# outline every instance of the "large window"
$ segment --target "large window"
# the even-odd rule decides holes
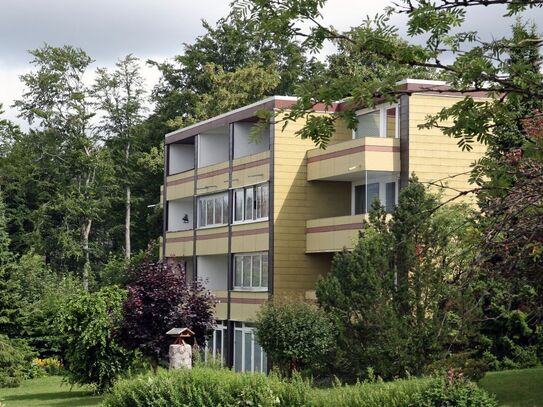
[[[266,372],[267,368],[267,356],[257,341],[254,329],[245,323],[237,322],[236,321],[234,331],[234,370],[238,372]]]
[[[367,185],[359,185],[355,186],[355,214],[363,214],[368,212],[375,199],[379,199],[379,195],[380,191],[379,183],[372,183]]]
[[[198,198],[198,227],[204,227],[228,224],[228,197],[227,193],[220,193],[222,194],[211,195]]]
[[[377,199],[384,207],[386,212],[392,212],[397,200],[397,182],[386,182],[384,181],[370,183],[366,185],[355,185],[353,190],[354,198],[354,214],[363,214],[368,213],[371,209],[373,202]]]
[[[227,336],[227,327],[225,322],[220,321],[217,324],[211,336],[207,342],[206,347],[205,358],[213,357],[215,359],[220,359],[224,365],[225,359],[225,355]]]
[[[241,290],[267,291],[268,283],[268,254],[264,252],[260,252],[256,253],[252,253],[238,254],[234,255],[234,288]]]
[[[269,212],[269,187],[267,183],[247,187],[234,190],[234,200],[235,204],[234,209],[234,222],[242,222],[263,219],[267,219]]]
[[[370,137],[376,137],[395,138],[399,137],[398,126],[398,106],[383,105],[375,110],[360,114],[357,118],[358,122],[354,135],[355,138]]]

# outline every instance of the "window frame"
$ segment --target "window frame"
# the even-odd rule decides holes
[[[216,325],[210,338],[205,342],[205,346],[204,359],[207,361],[210,356],[216,359],[219,355],[223,366],[226,362],[227,336],[227,324],[222,321],[218,321]],[[217,340],[217,333],[219,330],[221,333],[221,343],[220,347],[221,351],[217,356],[217,348],[216,344]],[[210,350],[210,344],[212,345]]]
[[[400,107],[399,103],[387,103],[370,108],[362,109],[355,112],[358,121],[358,117],[366,114],[378,111],[380,112],[379,121],[379,136],[363,136],[357,137],[356,129],[352,129],[352,139],[373,138],[390,138],[387,135],[387,109],[395,108],[396,112],[395,119],[395,136],[392,138],[396,139],[400,137],[399,130],[399,107]]]
[[[269,252],[265,251],[255,252],[237,253],[233,254],[232,285],[234,291],[255,292],[269,292],[269,286],[268,282],[269,274]],[[259,263],[260,267],[259,274],[260,287],[253,286],[252,279],[253,281],[253,273],[254,257],[260,256]],[[249,273],[249,286],[244,285],[245,275],[246,275],[245,268],[245,264],[248,257],[250,260],[251,269]],[[239,273],[239,279],[242,285],[237,285],[238,282],[236,278],[238,273],[238,263],[241,265],[242,269]],[[264,264],[266,264],[266,278],[264,278]],[[266,261],[263,260],[265,256]]]
[[[222,227],[228,225],[229,219],[229,214],[230,206],[227,191],[219,193],[199,196],[198,195],[196,204],[197,212],[197,229],[204,229],[218,227]],[[216,200],[220,199],[220,207],[222,222],[224,223],[215,223],[216,217]],[[213,223],[208,223],[208,210],[209,202],[211,202]],[[205,220],[205,224],[202,225],[202,220]],[[204,203],[203,207],[200,205]],[[225,204],[227,208],[224,208]]]
[[[258,222],[269,221],[269,207],[270,203],[269,182],[265,182],[263,183],[253,184],[233,189],[233,195],[234,205],[232,205],[232,224],[235,225]],[[251,190],[252,198],[253,202],[252,207],[252,218],[246,220],[247,204],[247,190]],[[236,197],[241,193],[243,202],[242,207],[242,212],[241,219],[237,220],[238,217]],[[266,198],[267,200],[266,205],[262,206],[263,198],[264,194],[262,192],[265,186],[267,190]],[[257,217],[258,213],[262,215],[264,206],[266,207],[265,216]],[[260,209],[258,205],[260,201]]]
[[[263,373],[267,373],[267,354],[256,339],[256,329],[243,322],[234,322],[234,334],[233,359],[234,363],[233,368],[236,372],[249,372],[253,373],[258,372]],[[241,332],[241,357],[240,361],[241,365],[238,370],[236,363],[236,346],[235,340],[236,336],[236,332]],[[246,363],[246,357],[248,353],[246,349],[246,335],[251,334],[251,347],[250,352],[251,366],[251,370],[249,371],[245,369]],[[260,357],[261,368],[257,372],[255,369],[255,352],[256,346],[260,347],[261,352]]]
[[[368,182],[368,185],[375,184],[379,184],[379,195],[378,197],[381,204],[386,209],[386,184],[394,182],[395,184],[395,199],[394,206],[398,205],[399,189],[400,180],[398,175],[383,177],[377,180],[372,180]],[[369,213],[369,209],[372,202],[369,202],[366,206],[366,212],[358,214],[356,212],[356,187],[366,185],[365,180],[359,180],[351,183],[351,215],[365,215]]]

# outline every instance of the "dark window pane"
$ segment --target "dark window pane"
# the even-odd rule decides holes
[[[234,220],[237,221],[242,221],[243,219],[244,194],[244,193],[243,189],[239,189],[234,192],[235,205],[235,209]]]
[[[206,221],[206,225],[212,225],[214,222],[214,208],[213,199],[207,198],[206,199],[206,203],[207,211],[206,209],[207,214]]]
[[[251,287],[251,256],[243,256],[243,281],[242,283],[243,287]]]
[[[261,285],[261,256],[259,255],[255,255],[253,256],[252,257],[252,287],[260,287]]]
[[[253,199],[254,201],[253,192],[253,188],[248,188],[247,190],[246,188],[245,213],[245,219],[248,220],[252,220],[253,218],[254,211],[253,206],[254,204]]]
[[[253,371],[252,366],[252,333],[250,332],[246,332],[245,335],[245,348],[244,350],[245,354],[244,356],[245,360],[244,367],[244,371],[249,372]]]
[[[354,209],[354,213],[357,214],[361,214],[366,213],[365,198],[365,185],[357,185],[359,186],[355,186],[354,191],[355,196]]]
[[[235,271],[234,286],[238,287],[242,285],[242,257],[240,256],[235,256],[235,266],[234,264]]]
[[[235,371],[239,372],[242,371],[243,363],[242,365],[243,358],[242,360],[243,332],[240,330],[235,330],[234,345],[234,367]]]
[[[371,183],[373,184],[368,184],[367,189],[367,210],[371,209],[371,208],[373,204],[376,199],[379,200],[379,183]]]
[[[394,182],[390,182],[386,184],[386,201],[385,208],[387,212],[391,212],[393,211],[396,200],[396,183]]]
[[[262,271],[261,286],[265,288],[269,287],[268,286],[268,255],[264,254],[261,259],[262,263]]]
[[[261,348],[259,344],[255,342],[254,349],[254,371],[257,372],[261,372],[263,371],[262,360],[261,362],[262,356],[262,352]]]
[[[215,211],[214,220],[214,224],[221,224],[223,223],[222,210],[222,196],[221,196],[214,198]]]
[[[261,186],[262,193],[261,208],[261,217],[266,219],[269,215],[269,184],[265,184]]]

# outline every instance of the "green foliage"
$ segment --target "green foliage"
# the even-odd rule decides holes
[[[442,357],[451,346],[461,346],[469,339],[475,326],[467,322],[476,318],[477,307],[470,307],[472,298],[466,274],[469,269],[471,228],[466,222],[467,209],[463,207],[452,207],[436,210],[438,197],[429,193],[415,179],[401,191],[397,207],[393,211],[389,221],[381,208],[375,206],[352,252],[346,251],[335,256],[330,273],[318,282],[316,291],[319,304],[333,319],[338,333],[337,348],[332,371],[351,379],[366,376],[367,368],[372,367],[379,376],[389,378],[421,373],[426,365]]]
[[[311,369],[312,373],[318,370],[332,347],[335,340],[333,325],[323,312],[317,308],[301,302],[292,303],[270,303],[262,307],[258,314],[255,326],[257,330],[258,341],[272,361],[283,373],[289,373],[293,370],[300,370]]]
[[[473,381],[478,381],[483,378],[486,372],[492,368],[492,367],[485,358],[481,358],[476,351],[467,351],[449,355],[447,358],[431,363],[427,368],[427,373],[431,373],[444,375],[451,371],[457,372],[461,372],[463,377],[467,378]]]
[[[104,400],[104,407],[117,407],[141,405],[146,405],[176,407],[188,406],[197,407],[217,406],[221,405],[228,406],[304,406],[308,405],[308,385],[297,378],[293,383],[283,382],[275,376],[268,377],[262,374],[238,373],[223,369],[211,369],[196,368],[189,370],[160,371],[157,375],[151,376],[147,375],[127,380],[118,381]]]
[[[409,406],[424,407],[459,406],[496,407],[499,405],[494,398],[490,396],[487,392],[479,388],[474,384],[457,381],[451,384],[442,380],[440,381],[434,381],[430,387],[415,397]]]
[[[59,319],[60,329],[66,338],[66,347],[65,360],[69,383],[88,384],[93,386],[97,392],[102,392],[111,386],[118,377],[126,373],[132,363],[133,354],[122,347],[114,337],[114,333],[122,317],[122,302],[126,295],[126,291],[116,287],[106,287],[95,293],[84,293],[70,300],[62,311]]]
[[[25,378],[32,377],[32,368],[31,361],[34,356],[32,349],[23,341],[10,339],[4,335],[0,335],[0,388],[5,387],[16,387],[20,385],[21,381]]]
[[[376,383],[364,382],[349,386],[339,386],[328,389],[316,389],[296,375],[292,380],[282,380],[273,375],[267,377],[261,374],[236,373],[223,369],[212,369],[197,368],[190,370],[162,371],[153,376],[146,375],[132,379],[118,381],[104,400],[104,407],[161,406],[175,407],[188,406],[259,406],[318,407],[322,406],[353,407],[408,407],[423,406],[428,407],[459,406],[495,407],[496,403],[484,391],[469,383],[460,381],[451,385],[440,379],[421,379],[399,380],[387,383]]]

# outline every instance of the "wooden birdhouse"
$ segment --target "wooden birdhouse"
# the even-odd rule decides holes
[[[193,339],[195,333],[191,329],[184,327],[186,328],[172,328],[165,334],[174,338],[175,338],[173,344],[179,344],[177,345],[187,344],[192,345]]]

